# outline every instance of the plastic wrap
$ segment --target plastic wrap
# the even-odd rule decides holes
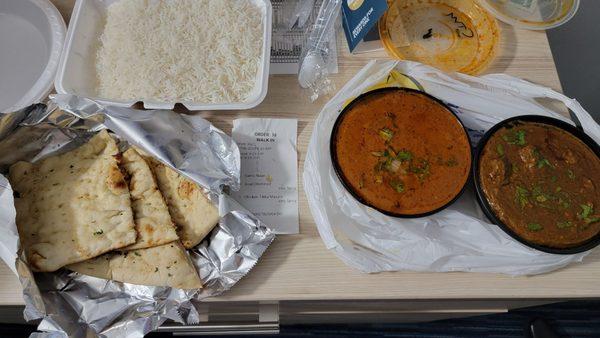
[[[476,144],[485,131],[497,122],[516,115],[537,114],[561,119],[573,124],[571,120],[538,103],[539,98],[557,100],[565,104],[579,120],[588,135],[600,142],[600,128],[586,111],[576,101],[554,91],[507,75],[495,74],[478,78],[457,73],[450,75],[423,64],[399,61],[377,62],[373,61],[356,74],[324,107],[317,118],[308,149],[303,175],[305,192],[319,232],[326,246],[348,265],[366,272],[405,270],[438,272],[459,271],[493,272],[514,275],[528,275],[548,272],[582,260],[589,252],[573,255],[554,255],[531,249],[514,240],[485,218],[476,201],[472,187],[468,187],[464,194],[448,208],[431,216],[413,219],[402,219],[389,217],[356,201],[343,187],[332,167],[329,151],[329,143],[332,127],[343,106],[351,99],[372,88],[402,85],[401,78],[414,87],[419,88],[449,104],[468,129],[472,143]]]

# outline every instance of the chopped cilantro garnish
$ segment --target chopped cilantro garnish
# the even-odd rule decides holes
[[[512,145],[525,146],[526,144],[526,140],[525,138],[526,134],[524,130],[518,130],[515,132],[510,134],[506,134],[502,136],[503,140]]]
[[[523,146],[526,144],[525,135],[526,135],[525,131],[521,130],[518,130],[516,133],[516,144],[522,146]]]
[[[593,212],[593,205],[590,203],[586,204],[584,204],[580,205],[580,206],[582,210],[580,214],[579,212],[579,218],[582,219],[588,218]]]
[[[421,159],[419,165],[414,165],[412,162],[409,169],[412,173],[416,174],[419,180],[422,181],[430,174],[429,169],[430,166],[428,161],[424,159]]]
[[[501,156],[504,156],[505,152],[504,153],[504,148],[502,144],[497,144],[496,149],[497,153]]]
[[[561,221],[563,222],[559,222],[556,224],[558,228],[562,229],[567,228],[572,226],[572,222],[568,221]]]
[[[545,193],[544,192],[541,186],[535,186],[532,191],[532,194],[536,201],[542,203],[543,203],[551,199],[551,196]]]
[[[401,161],[407,161],[412,159],[413,157],[412,153],[409,151],[402,150],[398,152],[396,158],[397,159]]]
[[[104,233],[102,229],[96,231],[92,234],[95,235],[102,235]]]
[[[515,200],[520,204],[521,208],[526,207],[524,206],[528,204],[528,196],[530,195],[528,190],[520,186],[516,186],[516,191]]]
[[[543,227],[538,223],[528,223],[527,226],[528,230],[533,231],[539,231],[543,229]]]
[[[390,182],[390,186],[395,190],[397,191],[395,192],[402,193],[404,190],[404,184],[400,181],[395,180]]]
[[[578,217],[584,221],[587,225],[598,222],[600,221],[600,216],[592,215],[594,212],[593,204],[589,203],[587,204],[583,204],[579,206],[583,209],[582,210],[578,215]]]
[[[552,164],[545,158],[542,158],[538,160],[537,164],[537,168],[542,168],[546,166],[552,168],[553,168]]]
[[[394,134],[390,129],[386,128],[382,128],[379,132],[380,137],[381,137],[386,141],[390,141],[393,137]]]

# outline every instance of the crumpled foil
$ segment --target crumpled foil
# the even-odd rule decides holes
[[[24,315],[26,320],[42,319],[34,336],[73,337],[138,337],[158,328],[167,318],[183,324],[197,324],[200,318],[194,304],[207,297],[217,295],[229,289],[252,269],[274,238],[272,231],[223,191],[229,189],[239,189],[240,160],[239,149],[231,138],[200,117],[159,110],[147,111],[104,106],[91,100],[69,95],[54,95],[49,105],[37,104],[10,114],[0,115],[0,256],[19,277],[23,287],[23,294],[26,305]],[[84,143],[96,132],[107,127],[123,141],[140,148],[201,185],[214,203],[219,205],[220,220],[208,239],[189,251],[204,284],[204,288],[199,290],[183,290],[166,287],[141,286],[91,277],[62,269],[52,273],[33,273],[28,267],[20,250],[15,218],[13,194],[7,179],[1,174],[6,174],[9,166],[19,160],[33,161],[69,150]]]

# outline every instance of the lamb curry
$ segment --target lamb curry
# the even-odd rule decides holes
[[[579,139],[563,129],[543,123],[517,121],[497,130],[489,139],[484,148],[479,162],[480,180],[481,187],[489,204],[497,218],[519,236],[529,242],[553,248],[569,248],[585,242],[595,236],[600,230],[600,160],[596,154]]]

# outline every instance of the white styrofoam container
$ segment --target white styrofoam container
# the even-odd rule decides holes
[[[100,36],[103,30],[104,20],[108,6],[119,0],[77,0],[74,7],[67,33],[55,81],[56,92],[63,94],[72,94],[90,98],[102,103],[115,106],[129,107],[141,100],[113,100],[97,96],[96,83],[95,56]],[[180,103],[190,110],[239,110],[253,108],[263,101],[267,92],[270,58],[272,19],[272,8],[270,0],[250,0],[260,7],[263,17],[263,44],[261,60],[254,89],[245,101],[241,102],[221,103],[183,102],[165,102],[142,100],[145,109],[172,109],[176,103]]]

